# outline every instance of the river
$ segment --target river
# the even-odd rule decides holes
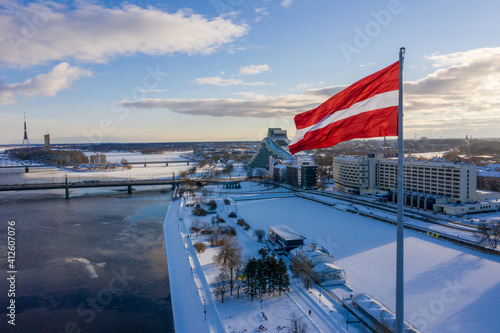
[[[4,272],[3,276],[7,275],[7,221],[15,221],[16,255],[15,261],[16,269],[15,297],[7,297],[8,282],[4,276],[0,283],[0,306],[3,310],[0,325],[2,332],[173,332],[173,323],[163,229],[163,221],[171,200],[171,190],[166,187],[135,191],[132,195],[115,190],[98,190],[94,193],[85,192],[81,194],[75,191],[69,200],[64,199],[64,191],[34,191],[23,193],[0,193],[0,266]],[[8,324],[5,310],[11,299],[15,299],[16,313],[15,327]],[[10,180],[23,178],[12,170],[9,175],[2,175]]]

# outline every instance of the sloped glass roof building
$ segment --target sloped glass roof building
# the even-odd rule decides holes
[[[258,168],[269,169],[269,157],[271,156],[275,159],[279,159],[283,161],[293,161],[295,160],[288,150],[288,145],[290,141],[287,137],[287,131],[280,128],[269,128],[268,131],[267,137],[261,141],[259,149],[250,162],[250,167],[254,168]]]

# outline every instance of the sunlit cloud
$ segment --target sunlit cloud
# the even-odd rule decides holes
[[[0,28],[2,32],[0,36],[0,62],[12,67],[23,67],[46,63],[50,61],[66,61],[72,59],[88,63],[103,63],[119,56],[129,56],[139,53],[150,55],[158,55],[179,53],[190,54],[209,54],[247,33],[249,27],[244,24],[236,24],[226,17],[217,17],[209,20],[203,16],[180,10],[174,13],[168,13],[152,7],[144,8],[125,3],[116,8],[106,8],[100,5],[78,1],[74,3],[75,7],[49,2],[27,4],[26,6],[14,2],[0,9]]]
[[[500,122],[500,53],[500,48],[490,48],[444,55],[434,55],[427,57],[435,63],[437,69],[420,80],[405,82],[404,91],[405,128],[422,131],[441,128],[440,133],[461,129],[475,131],[491,128],[491,124]],[[318,89],[308,89],[299,94],[293,94],[274,97],[270,97],[251,92],[238,93],[244,99],[210,99],[192,100],[170,99],[145,99],[137,101],[120,101],[120,107],[142,109],[164,109],[179,113],[195,115],[252,117],[265,118],[274,117],[291,118],[297,114],[314,108],[347,86],[335,86]],[[244,83],[240,80],[230,79],[227,81],[216,79],[219,84],[236,85]]]
[[[262,82],[245,82],[244,80],[238,79],[225,79],[219,76],[214,77],[196,78],[194,81],[196,85],[204,85],[227,86],[236,86],[241,85],[252,86],[271,85],[270,83]]]
[[[486,48],[443,55],[434,55],[427,57],[434,62],[433,66],[439,68],[434,72],[419,80],[412,82],[405,82],[404,92],[405,118],[408,117],[407,124],[420,123],[424,120],[443,124],[451,122],[458,125],[477,126],[484,120],[490,123],[500,122],[500,97],[498,93],[500,89],[500,48]]]

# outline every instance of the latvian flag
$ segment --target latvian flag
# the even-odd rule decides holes
[[[289,146],[289,150],[293,154],[304,150],[328,147],[333,146],[341,142],[353,139],[389,136],[397,136],[399,84],[399,61],[389,66],[360,80],[338,93],[316,108],[312,110],[296,115],[294,119],[297,130],[295,136]]]

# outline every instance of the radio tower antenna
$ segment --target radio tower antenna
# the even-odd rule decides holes
[[[22,147],[24,148],[26,144],[28,146],[26,147],[31,147],[30,144],[28,137],[27,130],[26,114],[25,109],[25,105],[24,108],[24,135]]]

